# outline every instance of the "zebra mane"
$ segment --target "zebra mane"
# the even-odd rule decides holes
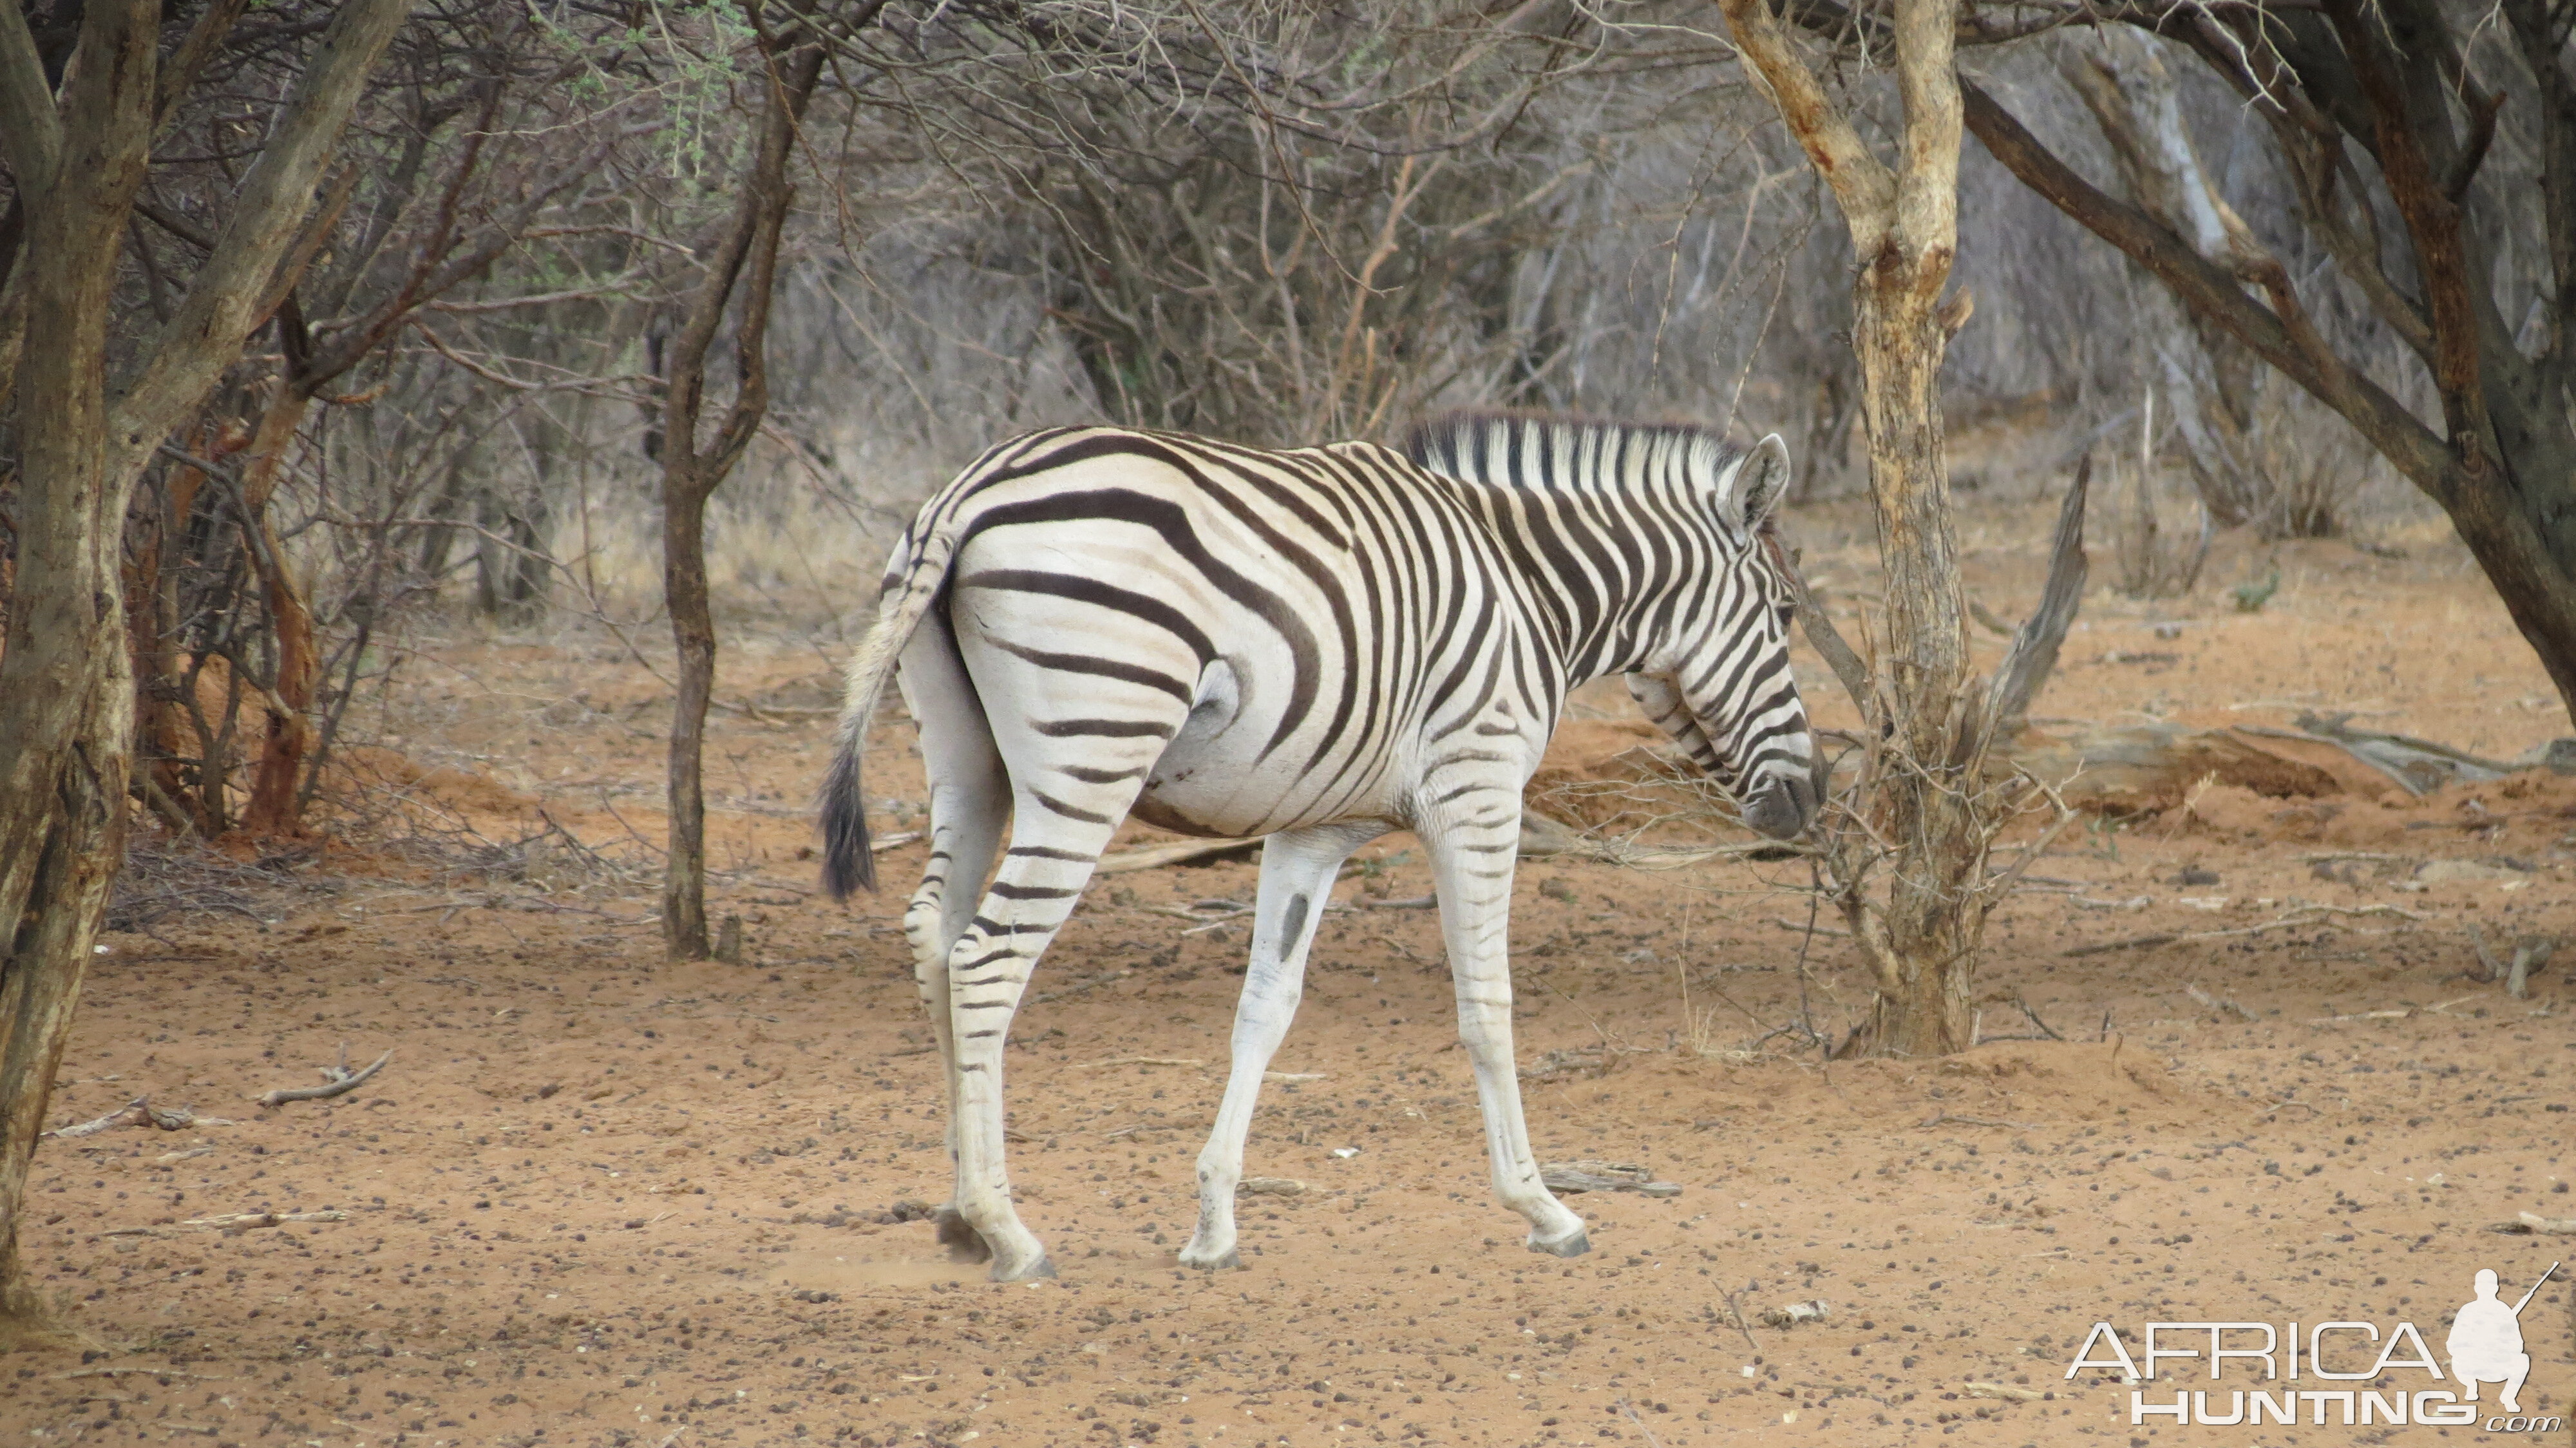
[[[1713,489],[1727,467],[1747,451],[1716,430],[1695,423],[1642,423],[1502,410],[1463,410],[1438,415],[1415,423],[1402,438],[1398,449],[1419,466],[1462,481],[1547,491],[1671,480],[1675,471],[1696,488]],[[1627,463],[1616,478],[1604,469],[1562,467],[1560,458],[1619,456]]]

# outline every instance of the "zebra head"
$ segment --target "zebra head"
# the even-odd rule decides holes
[[[1627,676],[1631,693],[1648,713],[1733,797],[1746,824],[1771,838],[1792,839],[1810,827],[1822,800],[1819,753],[1788,657],[1795,602],[1786,558],[1771,518],[1792,477],[1786,448],[1776,433],[1740,454],[1702,433],[1697,499],[1709,511],[1699,578],[1687,580],[1671,624],[1644,669]]]

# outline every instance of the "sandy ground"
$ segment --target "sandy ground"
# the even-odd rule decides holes
[[[2522,1213],[2576,1218],[2576,999],[2565,954],[2518,1000],[2479,978],[2471,938],[2575,937],[2576,782],[2537,774],[2427,799],[2284,801],[2218,788],[2184,812],[2067,833],[1993,923],[1978,990],[1986,1044],[1942,1062],[1822,1064],[1805,1032],[1838,1035],[1867,996],[1845,941],[1806,934],[1802,867],[1713,864],[1659,874],[1532,860],[1516,895],[1518,1028],[1539,1155],[1643,1163],[1678,1196],[1578,1196],[1595,1250],[1572,1263],[1531,1255],[1491,1194],[1431,912],[1371,906],[1428,892],[1410,839],[1375,846],[1326,921],[1307,998],[1255,1130],[1248,1170],[1307,1188],[1244,1201],[1244,1268],[1205,1275],[1175,1265],[1193,1218],[1192,1161],[1216,1103],[1244,933],[1163,912],[1252,894],[1247,864],[1136,872],[1095,890],[1046,962],[1009,1054],[1018,1195],[1063,1275],[1006,1287],[940,1258],[919,1209],[945,1197],[936,1077],[895,917],[920,847],[887,854],[890,893],[843,908],[813,896],[803,804],[821,764],[830,686],[824,651],[766,637],[733,647],[713,745],[718,910],[745,918],[750,964],[663,965],[642,840],[658,836],[660,690],[612,647],[455,640],[413,665],[369,777],[448,802],[480,831],[146,881],[94,971],[51,1115],[71,1124],[140,1095],[235,1119],[171,1133],[130,1126],[42,1146],[29,1251],[85,1347],[0,1357],[0,1442],[375,1444],[1325,1444],[1351,1442],[1676,1445],[1807,1437],[1865,1444],[2569,1442],[2504,1428],[2343,1423],[2340,1399],[2300,1405],[2296,1427],[2132,1425],[2131,1396],[2246,1389],[2456,1390],[2395,1354],[2380,1382],[2262,1382],[2260,1365],[2167,1359],[2152,1384],[2067,1368],[2098,1321],[2138,1353],[2147,1322],[2304,1324],[2332,1322],[2413,1327],[2436,1350],[2480,1267],[2516,1298],[2576,1237],[2491,1232]],[[2396,560],[2329,543],[2280,550],[2284,584],[2262,614],[2234,614],[2224,591],[2270,563],[2223,547],[2195,599],[2142,605],[2096,587],[2042,715],[2280,723],[2304,705],[2501,756],[2539,745],[2562,723],[2545,679],[2455,547],[2427,536]],[[1978,596],[2009,617],[2035,593],[2040,513],[1998,507],[1965,529]],[[2524,1310],[2527,1415],[2564,1417],[2576,1386],[2565,1268]],[[1867,589],[1864,519],[1824,509],[1798,519],[1810,567],[1846,599]],[[262,1112],[245,1098],[306,1080],[344,1047],[386,1071],[352,1095]],[[899,829],[921,792],[902,730],[887,730],[869,779]],[[2342,1328],[2325,1365],[2365,1372],[2374,1349]],[[2070,949],[2153,934],[2172,943],[2070,956]]]

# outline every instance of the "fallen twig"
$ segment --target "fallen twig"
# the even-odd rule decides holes
[[[1730,1289],[1724,1295],[1732,1318],[1750,1347],[1756,1354],[1760,1354],[1760,1344],[1753,1336],[1738,1304],[1738,1292]]]
[[[1644,1422],[1632,1404],[1626,1397],[1622,1397],[1618,1403],[1620,1410],[1644,1439],[1649,1448],[1663,1448],[1661,1441]]]
[[[2047,1023],[2026,1000],[2022,995],[2016,993],[2012,998],[2014,1004],[2048,1039],[2062,1041],[2067,1039]]]
[[[152,1106],[147,1097],[138,1097],[123,1106],[90,1121],[60,1128],[43,1134],[59,1139],[78,1138],[98,1133],[120,1125],[151,1125],[166,1131],[174,1131],[197,1126],[233,1125],[238,1123],[226,1118],[197,1116],[189,1107],[167,1108]]]
[[[1937,1126],[1952,1124],[2008,1129],[2029,1130],[2036,1129],[2036,1124],[1968,1116],[1953,1115],[1943,1111],[1937,1111],[1933,1115],[1918,1124],[1918,1129],[1929,1129]]]
[[[2456,998],[2427,1007],[2410,1007],[2386,1009],[2309,1019],[2307,1023],[2316,1024],[2375,1019],[2402,1019],[2418,1014],[2447,1013],[2449,1008],[2476,999],[2472,996]]]
[[[224,1231],[232,1231],[301,1222],[335,1222],[347,1220],[348,1213],[337,1209],[307,1212],[260,1212],[225,1214],[207,1218],[186,1220],[176,1224],[176,1228]],[[103,1235],[121,1237],[174,1235],[174,1228],[155,1226],[108,1229]]]
[[[332,1098],[352,1091],[379,1072],[389,1062],[393,1051],[389,1049],[373,1063],[353,1074],[346,1069],[345,1045],[339,1063],[320,1069],[324,1079],[323,1085],[274,1089],[255,1099],[262,1109],[271,1109],[288,1102]]]
[[[1184,863],[1260,844],[1261,838],[1226,838],[1222,839],[1187,840],[1137,848],[1105,856],[1094,867],[1094,875],[1120,873]]]
[[[1542,1183],[1552,1191],[1573,1193],[1631,1191],[1652,1197],[1678,1196],[1682,1190],[1678,1184],[1653,1180],[1647,1168],[1634,1164],[1579,1160],[1571,1162],[1541,1164]]]
[[[2391,904],[2381,903],[2350,907],[2330,904],[2318,903],[2300,906],[2292,915],[2307,913],[2327,913],[2358,916],[2377,915],[2392,915],[2419,922],[2431,920],[2431,914],[2408,909]]]
[[[2506,978],[2507,966],[2498,959],[2489,947],[2481,929],[2473,923],[2466,928],[2477,956],[2485,971],[2485,979],[2490,982],[2499,982]]]
[[[2174,932],[2160,932],[2146,935],[2074,947],[2062,953],[2068,959],[2123,950],[2151,948],[2173,943],[2185,937]]]
[[[1139,1056],[1126,1056],[1079,1064],[1079,1068],[1085,1069],[1125,1065],[1147,1065],[1193,1067],[1204,1066],[1203,1060],[1189,1058],[1162,1058]]]
[[[1132,907],[1147,913],[1178,919],[1195,921],[1226,920],[1253,912],[1254,906],[1230,903],[1220,905],[1209,901],[1188,907],[1157,905],[1139,905]]]
[[[2232,999],[2214,995],[2195,984],[2188,984],[2185,988],[2187,995],[2196,1002],[2209,1009],[2233,1014],[2249,1022],[2255,1022],[2259,1019],[2254,1013]]]
[[[2040,1391],[2027,1388],[1984,1382],[1963,1382],[1960,1386],[1961,1392],[1967,1397],[1998,1399],[2021,1402],[2038,1401],[2044,1396]]]
[[[2554,953],[2557,941],[2546,937],[2534,937],[2517,944],[2506,982],[2508,995],[2515,999],[2528,999],[2528,977],[2546,965]]]
[[[2303,905],[2275,919],[2250,926],[2195,932],[2163,932],[2072,947],[2062,953],[2066,959],[2124,950],[2149,948],[2181,942],[2245,936],[2277,929],[2304,926],[2344,928],[2334,921],[2317,918],[2325,914],[2361,915],[2390,914],[2421,922],[2430,918],[2424,914],[2385,904],[2354,907],[2323,905]]]
[[[1848,930],[1817,924],[1791,921],[1785,918],[1774,917],[1774,923],[1781,928],[1794,933],[1843,938],[1851,938]]]
[[[184,1220],[178,1225],[216,1230],[226,1230],[264,1227],[297,1222],[335,1222],[347,1220],[348,1214],[340,1209],[304,1212],[259,1212],[224,1214],[212,1217]]]
[[[2412,796],[2422,796],[2445,784],[2461,780],[2481,782],[2501,778],[2513,772],[2511,764],[2483,759],[2438,743],[2400,735],[2352,729],[2345,723],[2350,713],[2319,714],[2303,710],[2292,722],[2311,737],[2331,743],[2394,780]]]

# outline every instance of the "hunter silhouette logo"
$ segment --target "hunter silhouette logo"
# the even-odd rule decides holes
[[[2468,1402],[2478,1401],[2481,1383],[2500,1383],[2499,1404],[2509,1413],[2520,1413],[2518,1394],[2528,1375],[2532,1362],[2524,1347],[2519,1318],[2522,1311],[2557,1268],[2556,1263],[2509,1309],[2498,1298],[2499,1277],[2493,1270],[2481,1269],[2475,1276],[2475,1299],[2458,1309],[2445,1344],[2455,1377],[2463,1384]]]
[[[2152,1418],[2213,1426],[2413,1424],[2467,1426],[2479,1423],[2482,1387],[2493,1383],[2501,1415],[2486,1419],[2487,1431],[2554,1433],[2565,1423],[2563,1417],[2524,1417],[2520,1395],[2533,1366],[2522,1331],[2521,1315],[2561,1266],[2554,1262],[2515,1302],[2502,1300],[2498,1272],[2480,1269],[2474,1276],[2473,1298],[2455,1311],[2443,1346],[2449,1374],[2414,1323],[2400,1321],[2387,1328],[2371,1322],[2153,1322],[2144,1324],[2134,1356],[2117,1326],[2097,1322],[2066,1371],[2070,1380],[2086,1370],[2116,1370],[2131,1387],[2128,1418],[2134,1427]],[[2244,1386],[2221,1386],[2229,1366],[2254,1370]],[[2159,1402],[2166,1383],[2205,1382]],[[2422,1374],[2410,1383],[2399,1372]]]

